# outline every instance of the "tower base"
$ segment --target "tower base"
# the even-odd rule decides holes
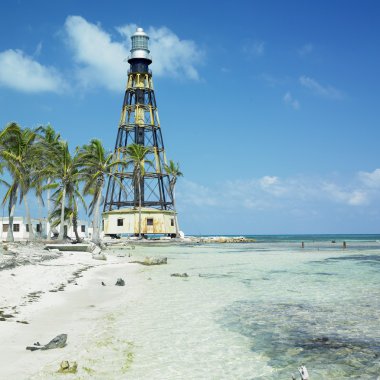
[[[134,234],[132,235],[145,234],[166,234],[174,236],[176,235],[175,219],[176,213],[175,211],[163,210],[159,210],[151,208],[141,208],[141,231],[139,231],[139,212],[138,208],[134,209],[128,208],[123,208],[116,210],[103,212],[102,216],[103,218],[103,230],[105,235]]]

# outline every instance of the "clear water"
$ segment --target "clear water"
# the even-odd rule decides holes
[[[136,247],[134,256],[168,256],[168,265],[141,268],[139,289],[143,295],[133,304],[123,308],[118,331],[133,343],[133,360],[127,372],[128,378],[155,379],[289,379],[301,364],[305,364],[312,379],[378,379],[380,374],[380,249],[379,236],[344,238],[348,245],[344,250],[339,237],[329,238],[268,239],[252,244],[224,244],[162,247],[164,246]],[[188,273],[188,278],[169,277],[171,273]],[[300,241],[305,241],[305,249],[301,248]]]

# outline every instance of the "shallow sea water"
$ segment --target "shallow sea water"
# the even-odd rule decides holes
[[[128,378],[137,379],[291,379],[292,374],[298,375],[297,369],[302,363],[308,368],[311,379],[380,379],[380,242],[350,242],[345,250],[336,244],[309,241],[302,250],[299,243],[267,243],[137,247],[133,252],[134,257],[155,256],[168,256],[168,264],[154,267],[141,267],[142,291],[144,295],[133,304],[121,308],[123,314],[118,323],[118,332],[133,344],[133,358],[126,373]],[[188,273],[188,278],[169,277],[171,273]]]

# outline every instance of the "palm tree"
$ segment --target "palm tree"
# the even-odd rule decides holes
[[[32,184],[33,189],[34,187],[35,193],[35,197],[37,198],[38,208],[38,215],[39,225],[40,230],[38,232],[38,228],[37,226],[38,238],[42,238],[42,211],[44,206],[43,193],[44,187],[42,186],[43,182],[43,180],[39,174],[37,174]]]
[[[17,195],[17,187],[16,189],[4,179],[0,177],[0,184],[6,186],[7,190],[5,195],[2,201],[2,207],[8,202],[8,224],[7,237],[7,241],[14,241],[13,232],[13,218],[14,208],[18,198],[14,199]],[[4,149],[3,143],[0,147],[0,174],[3,174],[5,163],[1,153]]]
[[[150,153],[150,149],[142,145],[136,144],[132,144],[126,147],[126,151],[127,157],[126,162],[126,166],[133,166],[133,184],[135,189],[137,189],[139,202],[139,238],[141,238],[141,207],[142,201],[141,190],[141,186],[145,173],[145,164],[154,166],[151,160],[147,160],[146,156]]]
[[[64,223],[66,219],[65,216],[66,201],[67,195],[73,196],[73,194],[77,194],[78,183],[80,182],[79,164],[78,157],[78,147],[73,156],[70,153],[68,143],[64,141],[59,141],[58,149],[55,150],[51,161],[45,169],[54,181],[55,182],[49,186],[57,189],[53,197],[55,201],[55,210],[59,205],[60,211],[60,229],[58,239],[62,240],[64,237]]]
[[[173,206],[176,213],[175,196],[175,187],[177,180],[178,177],[183,176],[183,173],[180,171],[179,164],[174,162],[173,160],[169,160],[169,165],[165,164],[164,168],[166,172],[170,177],[169,184],[171,193],[172,193]],[[177,213],[175,214],[175,218],[176,236],[178,237],[179,233],[179,229],[178,222]]]
[[[46,180],[46,185],[41,187],[41,190],[47,190],[47,211],[49,226],[47,233],[47,237],[50,238],[51,232],[51,220],[48,218],[51,213],[51,198],[50,194],[51,190],[52,174],[49,170],[50,163],[54,156],[54,155],[59,154],[60,145],[59,143],[61,138],[60,134],[56,132],[52,126],[49,124],[45,126],[41,126],[36,129],[39,147],[41,150],[41,155],[43,158],[42,163],[44,170],[41,176],[43,180]],[[40,192],[35,195],[39,196]],[[39,197],[38,199],[43,199]]]
[[[28,128],[22,129],[17,123],[9,123],[0,134],[0,155],[8,171],[12,178],[12,184],[8,186],[8,190],[3,201],[4,204],[8,199],[9,228],[8,228],[9,233],[7,239],[13,241],[13,231],[9,231],[13,229],[13,216],[14,210],[17,200],[18,191],[20,195],[20,203],[23,199],[29,231],[29,237],[32,241],[34,237],[27,195],[32,185],[32,179],[37,171],[37,165],[38,159],[35,149],[35,143],[36,133]]]
[[[67,182],[65,189],[65,198],[63,214],[64,214],[63,221],[71,220],[73,227],[77,243],[81,241],[78,231],[78,203],[81,203],[84,209],[86,210],[86,205],[83,197],[80,191],[79,186],[79,181],[75,180]],[[64,192],[63,187],[59,187],[52,197],[55,201],[56,206],[50,216],[52,223],[52,227],[56,227],[59,223],[62,227],[62,205]]]
[[[16,183],[14,182],[11,184],[0,178],[0,182],[7,187],[7,190],[5,195],[2,201],[2,206],[4,206],[8,201],[8,221],[7,240],[8,242],[12,242],[14,241],[13,230],[13,222],[15,206],[17,202],[17,194],[18,188]]]
[[[89,206],[89,214],[93,216],[93,230],[92,241],[97,244],[100,239],[100,208],[102,201],[102,193],[106,176],[111,175],[113,167],[120,165],[126,165],[125,161],[115,160],[115,155],[106,151],[102,143],[99,139],[92,139],[88,145],[84,145],[79,152],[79,163],[84,182],[84,187],[83,191],[84,195],[92,195],[92,200]]]

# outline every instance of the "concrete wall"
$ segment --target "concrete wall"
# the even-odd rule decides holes
[[[25,217],[14,217],[13,228],[13,235],[15,240],[29,240],[29,233],[27,230],[27,223]],[[44,219],[40,220],[32,219],[33,230],[35,234],[36,238],[41,238],[46,239],[49,227],[49,223]],[[89,230],[88,223],[85,221],[78,221],[78,233],[81,238],[87,238]],[[0,219],[0,236],[1,240],[6,240],[7,236],[7,231],[4,231],[4,225],[9,225],[8,217],[3,217],[5,218]],[[67,226],[68,232],[67,234],[70,238],[75,239],[75,235],[72,226],[65,224]],[[37,224],[41,224],[41,231],[37,232]],[[59,225],[54,229],[59,233]],[[84,231],[82,231],[82,226],[84,226]],[[19,227],[15,227],[16,224]],[[20,231],[14,231],[18,229]]]
[[[30,233],[26,231],[26,224],[23,217],[14,217],[13,224],[13,235],[15,240],[27,240]],[[0,234],[2,240],[6,240],[7,236],[7,231],[9,227],[9,222],[8,218],[2,218],[1,222],[0,223]],[[33,222],[33,228],[35,228],[36,227]]]
[[[128,209],[122,209],[104,213],[103,214],[104,235],[115,234],[138,234],[139,230],[139,214],[138,210]],[[175,213],[172,211],[164,211],[146,208],[143,208],[141,214],[141,233],[146,234],[176,234],[175,221]]]

